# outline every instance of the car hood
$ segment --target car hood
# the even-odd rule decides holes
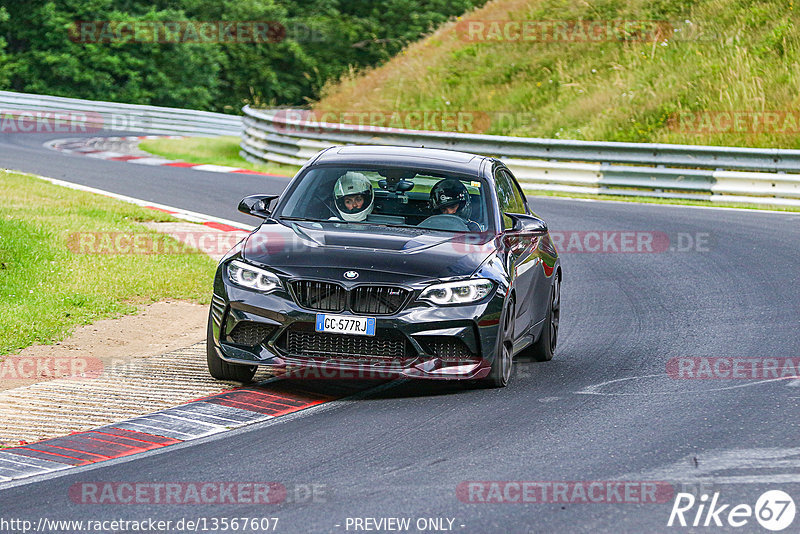
[[[403,227],[403,228],[364,224],[347,224],[331,222],[284,222],[267,221],[248,237],[242,250],[243,259],[271,268],[287,276],[345,281],[343,276],[346,271],[356,271],[359,275],[353,283],[376,282],[411,283],[418,281],[471,275],[496,249],[495,235],[486,234],[462,234]]]

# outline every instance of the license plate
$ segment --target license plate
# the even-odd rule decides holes
[[[376,318],[370,317],[362,317],[326,314],[316,314],[316,326],[315,330],[318,332],[350,334],[371,336],[375,335]]]

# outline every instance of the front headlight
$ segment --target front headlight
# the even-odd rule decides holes
[[[484,279],[469,280],[437,284],[427,287],[421,294],[419,299],[428,301],[438,305],[465,304],[476,302],[481,300],[491,293],[493,286],[492,280]]]
[[[227,269],[228,279],[233,283],[240,286],[264,292],[269,292],[280,287],[280,280],[275,274],[248,264],[238,260],[235,260],[228,264]]]

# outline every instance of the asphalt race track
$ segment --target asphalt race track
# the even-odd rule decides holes
[[[456,532],[689,532],[689,528],[667,525],[675,496],[655,503],[583,502],[463,502],[456,488],[467,481],[669,481],[676,492],[719,493],[719,503],[754,505],[763,491],[779,489],[791,494],[800,507],[800,379],[678,379],[667,375],[667,363],[674,358],[701,357],[750,358],[800,358],[800,215],[653,205],[531,198],[531,207],[564,237],[561,248],[564,274],[560,341],[555,360],[545,363],[517,363],[510,387],[502,390],[481,390],[462,385],[421,382],[394,382],[352,398],[167,449],[28,480],[0,491],[0,516],[6,518],[97,519],[279,517],[276,532],[353,532],[356,518],[411,518],[412,533],[419,518],[444,518],[443,527]],[[259,176],[214,174],[177,168],[151,167],[61,154],[41,147],[44,141],[57,136],[0,136],[0,166],[49,176],[155,202],[243,222],[256,221],[235,211],[239,199],[247,194],[280,192],[286,182]],[[99,482],[203,482],[275,481],[289,488],[289,500],[280,504],[144,504],[86,504],[74,502],[68,493],[73,484]],[[653,252],[577,252],[589,242],[584,232],[610,233],[622,231],[648,232],[662,245]],[[742,528],[699,527],[691,531],[765,532],[752,516]],[[309,485],[317,485],[317,495],[308,498]],[[697,506],[685,515],[691,522]],[[788,531],[797,532],[799,517]]]
[[[128,164],[122,162],[99,160],[78,155],[68,155],[45,148],[41,144],[50,139],[82,137],[75,134],[0,134],[0,167],[28,172],[101,189],[128,196],[212,215],[216,213],[226,213],[225,218],[255,225],[257,221],[252,217],[240,213],[235,209],[242,197],[239,193],[239,185],[245,191],[256,190],[261,193],[272,194],[280,193],[289,181],[280,179],[266,180],[257,175],[236,175],[236,187],[230,188],[230,175],[193,171],[189,169]],[[142,135],[138,133],[114,132],[114,135]]]

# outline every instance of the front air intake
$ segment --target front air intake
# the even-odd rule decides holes
[[[291,285],[297,303],[301,306],[313,310],[339,312],[345,309],[347,294],[346,290],[341,286],[337,284],[327,282],[311,281],[294,281]]]
[[[233,343],[250,347],[256,346],[264,342],[275,330],[275,326],[263,324],[251,321],[240,321],[234,328],[228,337]]]
[[[396,313],[401,309],[407,298],[410,292],[402,288],[383,286],[363,286],[357,287],[350,291],[350,308],[354,313],[384,315],[388,315]]]

